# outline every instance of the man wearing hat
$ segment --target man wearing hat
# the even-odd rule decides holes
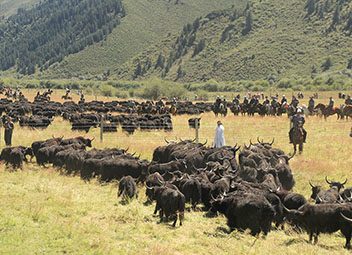
[[[5,133],[4,136],[6,146],[11,146],[12,144],[12,135],[14,127],[14,126],[13,122],[12,122],[10,117],[9,116],[4,124]]]

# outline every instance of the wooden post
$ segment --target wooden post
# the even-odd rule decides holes
[[[100,125],[100,140],[101,144],[103,141],[103,135],[104,121],[104,115],[102,115]]]
[[[196,143],[199,143],[199,120],[197,117],[195,120],[195,132],[196,130],[195,135]]]

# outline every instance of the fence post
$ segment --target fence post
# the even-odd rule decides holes
[[[197,117],[195,120],[195,139],[196,143],[199,143],[199,120]]]
[[[103,135],[104,121],[104,115],[102,115],[100,125],[100,140],[101,144],[103,141]]]

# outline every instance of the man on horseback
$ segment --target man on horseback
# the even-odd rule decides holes
[[[302,130],[303,136],[303,142],[305,143],[306,141],[307,133],[303,126],[305,124],[305,120],[303,112],[303,110],[299,108],[297,111],[297,113],[292,117],[291,121],[293,125],[293,126],[289,132],[289,135],[290,143],[293,143],[293,135],[295,130],[300,129]]]
[[[281,101],[282,106],[284,103],[287,103],[287,99],[284,94]]]
[[[240,104],[239,98],[237,96],[233,99],[233,103],[236,107],[237,106]]]
[[[345,104],[348,105],[352,105],[352,100],[350,95],[347,95],[347,97],[345,101]]]
[[[331,112],[332,111],[334,107],[334,100],[331,96],[329,99],[328,110],[329,108]]]
[[[265,96],[265,101],[264,99],[263,105],[269,105],[270,103],[270,99],[269,101],[268,96]]]
[[[249,103],[248,98],[245,96],[244,95],[243,105],[247,106]]]
[[[222,101],[220,97],[221,96],[217,96],[215,103],[215,106],[218,107],[219,107]]]

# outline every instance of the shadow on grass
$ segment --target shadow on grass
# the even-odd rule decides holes
[[[327,250],[331,250],[331,251],[335,250],[339,250],[341,248],[335,246],[318,243],[319,244],[312,244],[308,239],[298,238],[290,238],[290,239],[284,242],[283,245],[288,246],[303,244],[309,244],[313,246],[314,246]]]
[[[227,238],[231,232],[229,229],[224,227],[218,226],[215,231],[216,232],[209,232],[205,231],[203,232],[206,236],[210,237],[223,238]]]

